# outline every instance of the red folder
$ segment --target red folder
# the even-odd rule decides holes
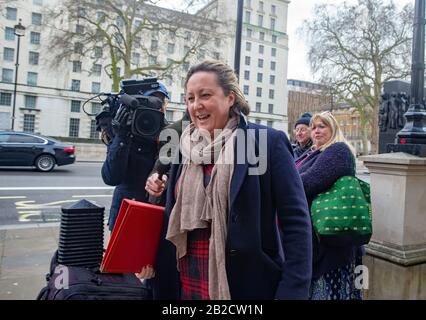
[[[155,266],[155,262],[159,243],[163,220],[164,211],[164,207],[157,206],[141,202],[124,199],[121,204],[116,223],[114,227],[100,268],[101,272],[110,273],[139,273],[143,267],[147,265]]]

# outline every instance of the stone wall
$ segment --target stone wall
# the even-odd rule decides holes
[[[107,148],[104,144],[94,143],[73,143],[76,149],[75,153],[76,155],[76,161],[90,161],[101,162],[105,161]]]
[[[369,273],[369,286],[368,290],[364,290],[364,299],[369,300],[426,300],[426,263],[406,267],[396,264],[390,262],[367,254],[363,259],[363,264],[368,267]]]

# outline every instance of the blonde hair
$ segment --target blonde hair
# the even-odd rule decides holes
[[[220,61],[214,60],[207,60],[191,67],[187,74],[185,83],[184,87],[186,91],[187,84],[192,75],[198,72],[210,72],[216,74],[219,86],[223,89],[225,96],[229,96],[230,92],[234,92],[235,96],[235,100],[234,104],[231,109],[235,114],[243,113],[244,115],[248,115],[250,111],[250,108],[240,88],[238,83],[238,79],[233,70],[226,64]]]
[[[325,125],[331,129],[331,136],[330,140],[325,143],[325,144],[318,148],[319,150],[323,151],[334,143],[341,142],[345,143],[349,148],[353,155],[356,156],[356,152],[354,148],[347,140],[344,136],[342,131],[337,121],[330,111],[326,111],[319,113],[315,114],[311,119],[310,124],[310,128],[313,129],[314,123],[317,119],[318,120],[322,121]]]

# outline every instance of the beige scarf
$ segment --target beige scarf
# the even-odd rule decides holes
[[[176,189],[177,193],[176,203],[171,213],[166,238],[176,246],[178,260],[187,254],[187,233],[193,229],[206,228],[211,224],[211,234],[209,242],[209,261],[208,274],[210,299],[217,300],[231,300],[225,265],[225,245],[227,233],[227,215],[229,211],[229,201],[230,185],[234,167],[234,138],[239,117],[232,117],[220,134],[212,142],[209,133],[196,129],[193,124],[186,128],[181,137],[181,150],[184,157],[182,172]],[[215,163],[210,181],[205,189],[204,185],[203,164],[210,164]]]

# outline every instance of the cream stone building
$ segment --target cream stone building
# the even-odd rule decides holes
[[[95,120],[83,112],[83,102],[99,92],[111,92],[112,81],[103,70],[104,64],[109,63],[107,52],[103,52],[102,59],[94,63],[90,56],[71,56],[61,67],[53,68],[48,66],[53,54],[46,49],[51,37],[51,31],[45,24],[47,8],[61,5],[61,0],[17,0],[3,5],[0,21],[1,30],[0,43],[0,129],[9,129],[11,125],[17,44],[17,38],[14,34],[14,27],[21,18],[22,25],[26,27],[25,34],[20,40],[19,64],[15,114],[15,130],[37,132],[48,136],[97,139],[99,134],[95,131]],[[289,0],[244,0],[243,31],[241,44],[240,85],[252,108],[250,116],[251,121],[274,127],[287,132],[288,128],[287,111],[287,68],[288,54],[287,13]],[[186,72],[190,65],[208,58],[220,59],[233,67],[234,61],[237,8],[237,1],[221,0],[212,0],[198,13],[207,13],[218,27],[218,35],[210,38],[209,49],[201,49],[187,62],[170,75],[160,80],[167,86],[171,94],[171,99],[166,116],[171,121],[179,120],[185,110],[183,85]],[[148,36],[144,41],[157,41],[155,51],[156,58],[162,61],[182,55],[185,48],[185,39],[167,35],[156,38]],[[102,109],[98,101],[91,101],[85,107],[88,112],[95,113]],[[197,19],[197,13],[193,14],[182,13],[190,26],[192,19]],[[143,59],[143,54],[135,48],[135,58]],[[188,27],[188,36],[195,31]]]

